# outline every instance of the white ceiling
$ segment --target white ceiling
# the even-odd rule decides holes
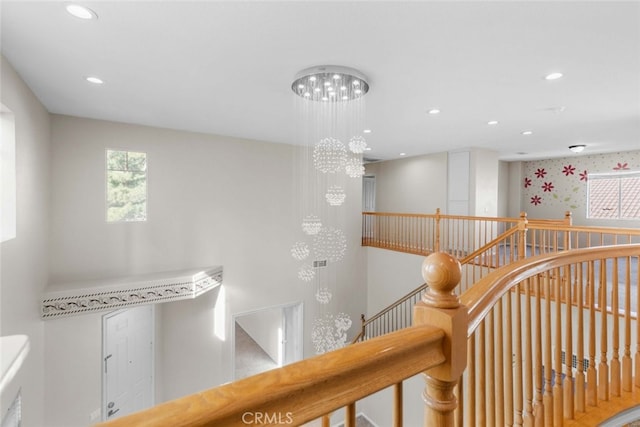
[[[97,13],[99,19],[85,22],[66,13],[63,2],[1,1],[1,50],[50,112],[276,142],[292,143],[294,106],[291,83],[298,70],[324,64],[354,67],[368,76],[371,89],[366,98],[368,142],[373,149],[368,156],[383,159],[397,158],[400,152],[415,155],[473,147],[495,149],[505,161],[570,155],[568,145],[587,144],[584,154],[640,149],[640,2],[580,1],[411,2],[267,1],[103,1],[83,2]],[[106,84],[94,87],[83,79],[90,74],[101,77]],[[554,70],[565,74],[560,80],[548,81],[543,77]],[[433,116],[425,112],[438,107],[443,113]],[[488,120],[499,120],[498,126],[487,126]],[[532,130],[534,135],[522,136],[522,130]]]

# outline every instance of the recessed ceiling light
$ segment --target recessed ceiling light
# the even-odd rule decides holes
[[[494,120],[490,121],[488,121],[487,124],[490,125],[497,125],[498,123],[498,121]]]
[[[364,151],[365,150],[366,151],[370,151],[373,149],[370,147],[365,147]]]
[[[104,83],[105,82],[101,79],[97,77],[93,76],[89,76],[85,78],[88,82],[99,85]]]
[[[523,135],[531,135],[534,133],[530,130],[527,130],[520,133]]]
[[[401,156],[405,156],[407,154],[403,152],[402,152],[398,154]]]
[[[97,19],[97,14],[90,9],[80,5],[74,4],[68,4],[66,7],[67,12],[76,17],[82,19],[89,20],[93,19]]]
[[[441,111],[438,109],[432,109],[428,111],[428,114],[435,115],[435,114],[439,114]]]
[[[364,128],[363,133],[367,133],[367,134],[372,132],[372,130],[370,129],[365,129]]]
[[[572,152],[577,153],[582,152],[586,147],[586,145],[582,144],[578,144],[580,145],[572,145],[568,147]]]
[[[560,78],[563,77],[563,74],[559,72],[554,72],[545,76],[545,79],[548,80],[555,80]]]

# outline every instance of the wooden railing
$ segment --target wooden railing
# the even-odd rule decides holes
[[[460,300],[468,309],[468,368],[457,392],[464,395],[464,404],[458,412],[465,425],[511,426],[532,425],[548,426],[568,424],[573,419],[579,425],[594,425],[624,408],[640,404],[640,346],[637,310],[640,305],[638,267],[640,244],[581,249],[541,255],[517,261],[486,276],[461,296]],[[618,403],[605,410],[605,404],[615,399]],[[630,354],[635,346],[635,368]]]
[[[351,341],[354,343],[389,333],[389,331],[394,331],[411,326],[413,318],[413,309],[416,303],[420,300],[422,295],[427,288],[427,284],[425,283],[390,305],[384,310],[368,319],[361,315],[361,332]]]
[[[378,212],[363,212],[362,231],[362,245],[382,248],[421,255],[427,255],[435,251],[446,252],[458,258],[462,258],[477,249],[485,246],[499,235],[512,228],[516,227],[521,218],[507,218],[443,215],[438,208],[435,214],[384,213]]]
[[[446,341],[447,333],[441,321],[439,326],[430,326],[428,320],[419,325],[346,347],[238,381],[162,404],[141,412],[100,424],[105,427],[152,427],[246,426],[289,425],[298,426],[341,408],[346,407],[345,427],[355,427],[355,402],[377,391],[394,385],[400,397],[395,408],[394,420],[401,425],[402,421],[401,383],[406,379],[435,367],[447,365],[451,351]],[[426,409],[428,421],[440,416],[452,416],[454,407]],[[438,310],[436,303],[423,304],[423,311]],[[437,378],[430,381],[437,386]]]
[[[609,245],[640,243],[640,229],[624,228],[572,226],[571,212],[566,212],[564,218],[559,220],[543,219],[528,219],[526,213],[522,212],[519,218],[494,218],[440,215],[439,210],[433,215],[395,214],[363,212],[363,225],[375,217],[379,218],[379,229],[373,230],[364,226],[363,233],[369,230],[370,236],[367,240],[363,236],[363,245],[372,246],[418,254],[418,251],[403,251],[407,244],[402,242],[403,234],[391,230],[382,225],[391,223],[395,224],[394,230],[405,230],[404,218],[429,218],[437,232],[429,234],[436,240],[427,243],[423,246],[434,248],[440,245],[439,240],[456,241],[458,233],[448,236],[448,230],[455,229],[471,230],[479,227],[490,231],[481,233],[477,243],[485,243],[459,259],[463,267],[461,280],[456,292],[461,294],[476,282],[502,266],[509,264],[517,260],[543,253],[553,253],[567,249]],[[402,318],[407,305],[412,303],[413,291],[406,296],[384,308],[368,319],[362,317],[362,330],[354,342],[363,337],[378,336],[410,325],[411,323],[393,322],[388,320]],[[378,231],[385,236],[392,234],[394,244],[385,246],[374,237]],[[454,250],[443,250],[457,257],[463,252],[459,246],[454,245]],[[489,241],[485,239],[499,229],[506,230]],[[427,256],[431,252],[425,249],[420,252]],[[469,220],[469,224],[463,226],[460,222]],[[416,291],[425,287],[424,283]]]

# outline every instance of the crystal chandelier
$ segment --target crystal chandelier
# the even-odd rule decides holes
[[[369,90],[369,85],[364,75],[358,71],[349,67],[337,66],[318,66],[303,70],[299,72],[292,84],[291,88],[298,95],[309,100],[325,102],[338,102],[347,101],[359,98],[365,95]]]
[[[353,206],[344,202],[353,200],[349,193],[362,190],[352,178],[361,178],[364,173],[362,157],[368,145],[364,135],[365,123],[364,96],[371,89],[368,80],[361,72],[347,67],[326,65],[308,68],[298,73],[291,84],[298,116],[296,122],[296,138],[300,147],[296,152],[295,181],[300,197],[299,215],[304,235],[291,247],[291,256],[299,262],[297,275],[314,302],[313,315],[315,321],[310,335],[317,354],[340,348],[346,344],[348,331],[352,323],[348,314],[337,310],[334,306],[338,298],[347,291],[339,289],[339,284],[345,281],[337,264],[348,258],[347,217]]]

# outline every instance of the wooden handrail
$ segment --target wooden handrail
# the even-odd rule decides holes
[[[592,247],[539,255],[516,261],[489,274],[480,280],[460,296],[461,303],[468,307],[469,320],[468,329],[468,336],[472,335],[486,315],[506,293],[519,283],[540,273],[576,263],[596,260],[604,258],[640,256],[640,244]]]
[[[636,228],[621,228],[613,227],[591,226],[586,226],[566,225],[550,223],[538,223],[538,222],[529,220],[528,225],[528,229],[540,229],[553,231],[566,232],[604,233],[614,235],[640,235],[640,229]]]
[[[441,219],[450,219],[473,220],[491,221],[500,222],[518,222],[521,218],[501,217],[491,217],[471,216],[459,215],[437,214],[404,213],[390,212],[371,212],[365,211],[361,214],[371,216],[386,216],[405,217],[428,218],[434,218],[438,217]],[[547,220],[551,222],[560,222],[563,220]]]
[[[552,426],[556,425],[594,425],[622,410],[637,405],[640,391],[640,348],[630,339],[640,331],[640,324],[634,314],[640,305],[637,295],[633,296],[632,288],[638,289],[640,282],[636,269],[640,258],[640,243],[556,251],[518,260],[487,275],[462,294],[459,299],[467,309],[467,350],[468,370],[462,380],[465,401],[458,411],[458,419],[464,419],[464,424]]]
[[[166,427],[243,426],[248,424],[263,425],[276,425],[280,423],[299,425],[311,421],[364,397],[445,362],[442,343],[445,332],[433,326],[423,325],[408,328],[260,374],[235,382],[158,405],[150,409],[100,424],[104,427]],[[257,414],[263,422],[254,422]]]
[[[427,289],[428,285],[425,283],[420,286],[397,300],[393,303],[381,310],[375,315],[368,319],[365,319],[364,313],[362,316],[361,314],[362,324],[361,326],[362,330],[352,341],[353,344],[365,338],[366,334],[366,327],[373,323],[378,319],[382,318],[383,316],[414,297],[416,297]],[[384,331],[384,333],[388,333],[390,331]]]
[[[477,249],[468,255],[461,259],[460,258],[460,263],[463,265],[468,263],[478,256],[496,246],[497,244],[511,236],[515,235],[519,230],[516,228],[511,228],[483,246]]]

